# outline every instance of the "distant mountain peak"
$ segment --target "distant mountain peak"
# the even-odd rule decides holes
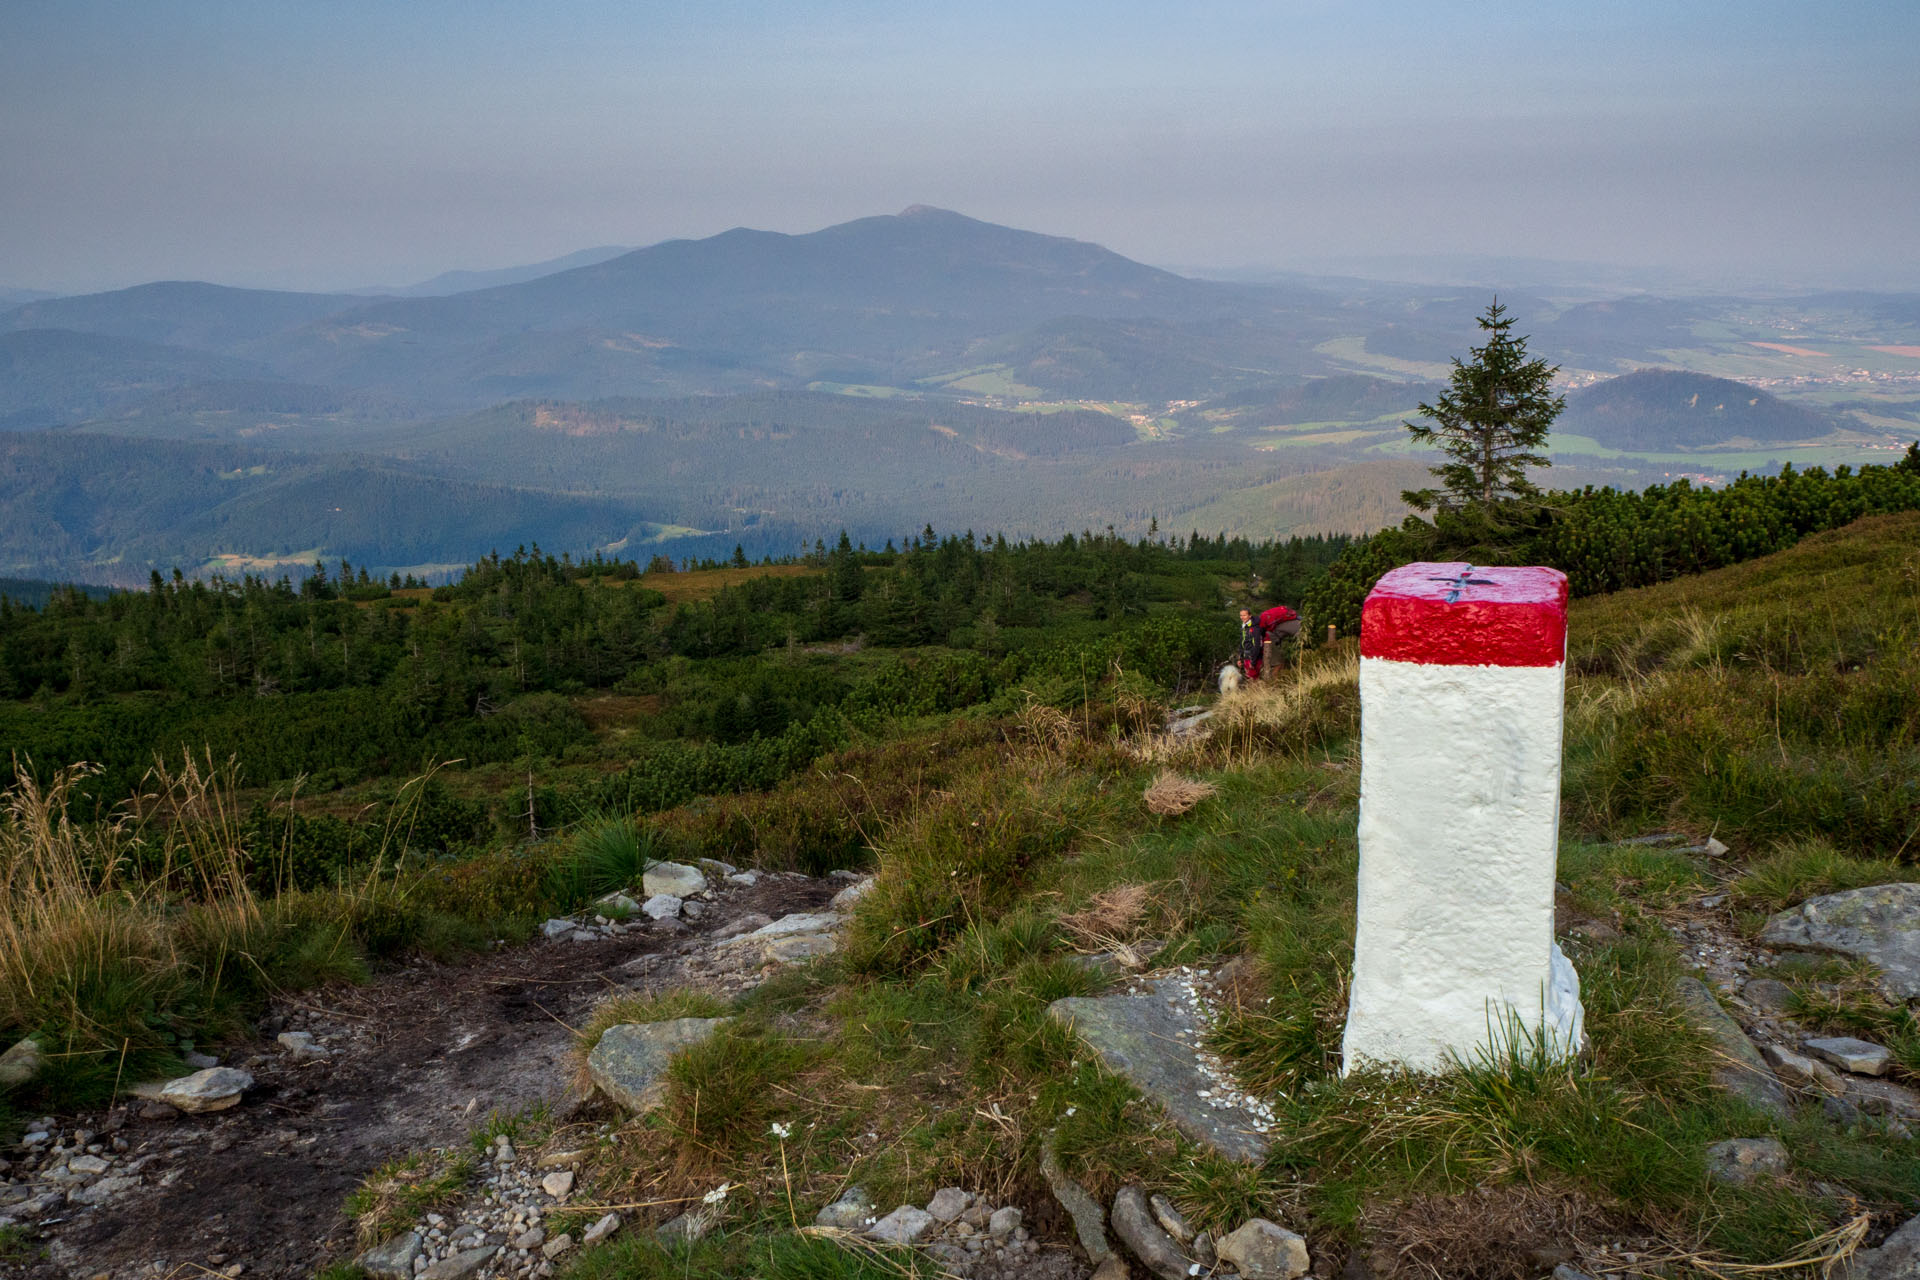
[[[934,206],[915,203],[902,210],[898,216],[903,218],[936,216],[950,218],[956,218],[964,216],[953,211]]]

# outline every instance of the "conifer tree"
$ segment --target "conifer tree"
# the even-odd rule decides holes
[[[1550,467],[1550,459],[1536,451],[1544,446],[1552,423],[1565,406],[1565,397],[1552,394],[1552,379],[1559,369],[1538,358],[1528,359],[1525,338],[1511,335],[1513,320],[1496,298],[1476,323],[1490,336],[1484,345],[1471,349],[1471,363],[1454,358],[1450,383],[1434,404],[1421,403],[1417,409],[1430,422],[1404,423],[1416,443],[1434,443],[1451,460],[1430,470],[1442,483],[1441,488],[1403,491],[1402,498],[1418,510],[1475,506],[1488,515],[1504,499],[1534,497],[1540,491],[1526,476],[1527,467]]]

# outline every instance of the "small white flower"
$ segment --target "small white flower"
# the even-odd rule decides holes
[[[707,1193],[703,1197],[703,1204],[710,1206],[720,1204],[726,1199],[729,1192],[732,1188],[732,1183],[723,1183],[722,1185]]]
[[[785,1139],[790,1136],[792,1131],[791,1126],[785,1123],[775,1121],[770,1128],[770,1134],[778,1139]]]
[[[1069,1106],[1066,1110],[1064,1114],[1067,1117],[1073,1117],[1077,1112],[1077,1107],[1073,1106]]]

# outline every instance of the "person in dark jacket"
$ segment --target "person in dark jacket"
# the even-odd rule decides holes
[[[1258,680],[1262,671],[1264,631],[1248,610],[1243,608],[1240,612],[1240,638],[1239,665],[1245,680]]]

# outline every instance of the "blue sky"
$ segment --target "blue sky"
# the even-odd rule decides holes
[[[0,0],[0,285],[80,290],[169,277],[336,288],[531,261],[602,243],[640,244],[745,225],[797,232],[918,202],[1105,244],[1140,260],[1193,267],[1297,266],[1368,255],[1491,254],[1674,267],[1787,283],[1920,283],[1920,5],[1905,3],[1478,4],[1331,2],[1169,5],[1128,3],[564,3],[314,0],[299,4]]]

